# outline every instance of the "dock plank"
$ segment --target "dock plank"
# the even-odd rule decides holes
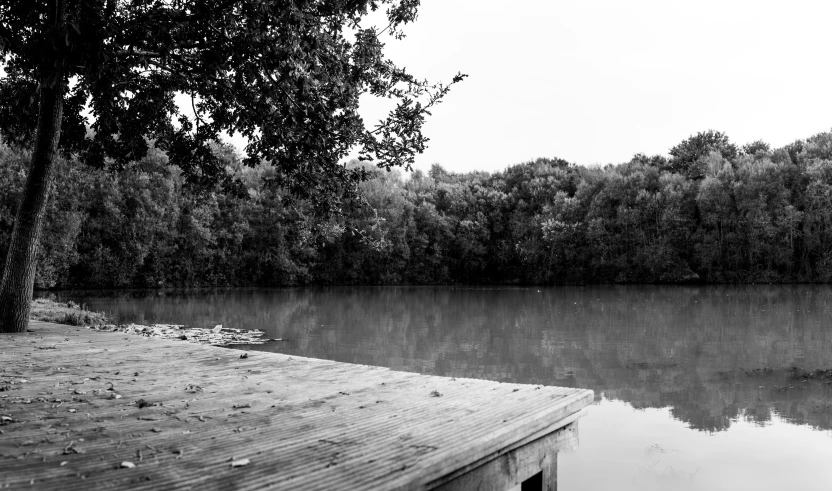
[[[433,489],[458,479],[462,474],[502,457],[573,422],[594,397],[588,390],[439,377],[258,351],[241,360],[239,350],[34,322],[28,334],[0,335],[0,417],[6,418],[0,432],[0,484],[50,489],[330,489]],[[249,459],[249,465],[232,467],[231,460]],[[120,468],[124,461],[133,463],[135,468]]]

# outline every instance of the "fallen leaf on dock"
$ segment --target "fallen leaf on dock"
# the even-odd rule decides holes
[[[134,463],[127,461],[122,461],[120,465],[121,468],[129,468],[131,469],[136,467]]]
[[[244,353],[240,355],[240,359],[244,359],[248,358],[248,353]]]
[[[247,457],[243,459],[235,460],[231,462],[231,466],[232,468],[237,467],[249,465],[250,461]]]
[[[442,395],[442,394],[435,390],[430,393],[430,396],[435,397],[441,397]]]
[[[251,403],[247,403],[243,404],[237,404],[233,405],[233,409],[252,408]]]

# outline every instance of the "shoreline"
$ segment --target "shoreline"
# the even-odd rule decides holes
[[[71,301],[59,302],[49,299],[39,298],[33,301],[30,316],[30,320],[82,327],[98,331],[118,332],[152,338],[187,341],[215,346],[254,345],[264,344],[270,341],[281,341],[281,339],[273,339],[263,338],[265,332],[257,329],[249,330],[228,328],[218,325],[213,328],[199,328],[176,324],[118,324],[110,322],[105,313],[90,311],[85,306]]]

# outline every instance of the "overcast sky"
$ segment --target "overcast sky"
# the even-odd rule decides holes
[[[435,162],[452,171],[497,170],[538,157],[558,157],[583,165],[621,163],[636,153],[661,154],[690,135],[708,129],[724,131],[739,145],[761,138],[776,147],[832,129],[832,65],[830,61],[832,1],[775,1],[571,0],[423,0],[418,21],[407,28],[408,37],[402,41],[390,40],[386,48],[391,58],[420,76],[433,80],[449,80],[458,70],[471,75],[447,96],[425,128],[431,146],[418,160],[417,168],[427,169]],[[367,105],[366,114],[372,115],[375,107]]]

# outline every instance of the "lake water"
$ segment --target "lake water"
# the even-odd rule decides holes
[[[268,337],[286,340],[249,348],[439,375],[594,389],[597,401],[579,423],[580,447],[559,457],[559,490],[597,490],[832,489],[832,372],[802,378],[805,371],[832,368],[832,287],[805,285],[800,286],[715,286],[699,287],[609,286],[541,288],[374,287],[294,289],[102,293],[61,291],[56,298],[81,302],[94,310],[104,310],[121,322],[186,324],[195,327],[227,327],[265,330]]]

